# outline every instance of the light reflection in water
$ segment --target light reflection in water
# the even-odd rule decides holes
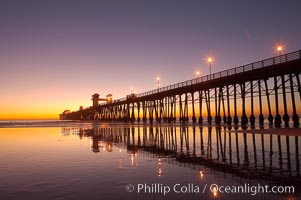
[[[100,128],[93,131],[99,136],[104,139],[111,138],[114,142],[127,144],[128,150],[134,148],[141,153],[150,153],[158,155],[166,155],[175,159],[178,164],[185,163],[198,163],[207,167],[220,171],[225,171],[236,174],[238,176],[242,175],[260,179],[267,176],[269,180],[281,182],[281,178],[289,179],[291,177],[298,177],[300,173],[299,162],[300,158],[299,149],[300,141],[298,136],[259,134],[255,132],[248,132],[224,129],[217,127],[213,128],[193,127],[138,127],[128,128],[116,128],[110,131]],[[162,176],[162,162],[160,157],[158,160],[158,177]],[[136,166],[136,153],[131,155],[132,166]],[[203,171],[200,171],[200,178],[203,179],[204,175]]]
[[[300,173],[299,161],[300,157],[299,149],[300,141],[299,136],[280,135],[268,134],[257,134],[255,129],[248,132],[245,130],[229,130],[225,127],[158,126],[134,126],[130,127],[102,127],[91,129],[69,129],[74,134],[80,134],[80,138],[85,137],[90,137],[93,141],[93,153],[102,141],[106,142],[106,150],[110,152],[114,150],[111,142],[125,145],[131,156],[132,167],[136,165],[136,160],[137,152],[144,154],[148,153],[160,156],[161,155],[172,157],[178,164],[185,163],[197,163],[219,171],[226,171],[239,175],[246,175],[247,168],[247,176],[252,177],[260,178],[268,175],[273,181],[281,178],[294,177],[298,177]],[[159,158],[158,165],[158,176],[162,176],[162,167],[161,158]],[[204,175],[201,170],[200,174],[201,180]]]
[[[204,176],[204,172],[202,171],[200,171],[200,176],[201,180],[202,180]]]
[[[213,196],[215,197],[219,196],[218,195],[217,187],[215,185],[212,189]]]
[[[158,160],[158,176],[161,177],[162,175],[162,162],[160,157]]]
[[[134,168],[137,164],[137,160],[136,162],[137,157],[136,159],[137,155],[137,153],[133,152],[130,154],[131,160],[131,164]]]

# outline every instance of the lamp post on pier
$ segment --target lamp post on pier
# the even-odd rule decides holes
[[[211,78],[211,76],[212,72],[211,67],[213,60],[213,58],[212,57],[208,57],[207,60],[207,62],[209,66],[209,70],[210,74],[209,72],[210,76],[210,80]]]
[[[284,50],[284,46],[281,44],[280,44],[276,46],[276,50],[278,53],[279,58],[280,56],[280,64],[282,61],[282,56],[281,56]]]
[[[278,55],[281,56],[283,50],[283,46],[282,45],[278,45],[277,47]]]
[[[156,78],[157,82],[157,86],[159,92],[160,82],[160,77],[158,77]]]

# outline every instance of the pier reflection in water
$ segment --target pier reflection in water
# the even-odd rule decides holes
[[[152,126],[131,125],[127,126],[108,126],[92,128],[62,128],[61,133],[65,135],[72,134],[78,135],[80,138],[89,137],[92,141],[91,150],[96,153],[102,148],[109,152],[116,151],[121,151],[122,148],[126,148],[131,157],[132,165],[135,165],[137,155],[149,156],[158,158],[158,176],[164,175],[164,169],[162,162],[178,165],[200,171],[200,178],[203,178],[207,173],[222,174],[227,177],[240,182],[249,182],[250,180],[277,185],[294,185],[298,192],[300,183],[300,152],[301,138],[295,134],[299,129],[257,130],[237,130],[226,127],[179,126]]]

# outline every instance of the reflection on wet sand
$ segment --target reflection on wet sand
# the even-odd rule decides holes
[[[92,141],[92,151],[96,153],[102,148],[110,152],[114,151],[115,149],[126,148],[131,156],[133,166],[135,163],[135,155],[139,154],[150,155],[158,157],[158,177],[163,173],[161,157],[168,158],[168,162],[195,169],[197,169],[203,166],[218,172],[234,175],[234,178],[240,178],[269,181],[280,184],[291,183],[289,184],[300,185],[300,155],[299,150],[300,140],[299,136],[291,135],[281,135],[258,133],[257,130],[250,131],[244,130],[230,130],[226,127],[178,126],[133,126],[117,126],[105,127],[83,128],[62,128],[61,133],[65,135],[72,134],[77,134],[80,138],[89,137]],[[200,177],[204,177],[204,172],[200,170]],[[270,131],[266,129],[266,133]]]

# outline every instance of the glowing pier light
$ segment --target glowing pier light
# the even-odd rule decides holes
[[[159,90],[160,84],[160,77],[158,77],[156,78],[157,82],[157,86]]]
[[[212,74],[211,71],[211,66],[213,61],[213,57],[209,56],[208,58],[207,56],[207,63],[209,64],[210,76]]]
[[[282,45],[278,45],[277,47],[277,51],[280,57],[280,54],[281,56],[283,49],[284,51],[284,47]]]

